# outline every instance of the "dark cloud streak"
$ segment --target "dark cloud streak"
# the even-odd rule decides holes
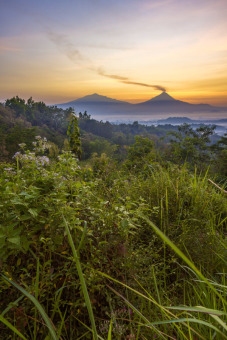
[[[118,75],[112,75],[106,74],[100,67],[97,71],[98,74],[105,77],[118,80],[124,82],[122,81],[126,81],[130,78],[120,76]]]
[[[46,32],[49,39],[51,41],[56,45],[58,49],[66,55],[72,62],[77,63],[84,62],[88,62],[91,66],[87,67],[89,69],[104,77],[105,77],[116,80],[121,83],[126,84],[138,86],[148,87],[157,90],[161,91],[166,92],[166,88],[162,87],[164,86],[148,84],[139,82],[132,81],[127,77],[120,76],[115,74],[106,74],[106,72],[100,67],[101,68],[96,68],[92,66],[92,61],[88,59],[82,55],[78,49],[76,49],[74,45],[69,41],[68,42],[67,36],[62,34],[58,34],[49,29],[46,29]]]
[[[143,83],[137,82],[126,80],[122,80],[121,83],[133,85],[137,85],[140,86],[153,88],[157,90],[159,90],[165,92],[166,92],[166,88],[163,88],[165,87],[159,85],[155,85]]]
[[[118,75],[110,75],[105,73],[102,69],[98,69],[98,74],[105,77],[118,80],[120,82],[126,84],[140,86],[146,87],[153,88],[156,90],[160,90],[161,91],[166,92],[166,88],[163,87],[163,86],[148,84],[139,82],[129,81],[131,80],[127,77],[123,77]]]

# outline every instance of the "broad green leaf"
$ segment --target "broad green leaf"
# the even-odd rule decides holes
[[[7,241],[11,243],[15,244],[19,246],[20,244],[20,237],[19,236],[15,237],[7,238]]]
[[[33,208],[30,208],[28,211],[34,218],[38,216],[37,210]]]

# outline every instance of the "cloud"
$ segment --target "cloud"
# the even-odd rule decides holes
[[[132,81],[127,77],[123,77],[118,75],[114,75],[106,74],[104,70],[101,68],[100,68],[96,71],[98,71],[98,74],[103,76],[109,78],[117,80],[122,83],[132,85],[147,87],[153,88],[160,91],[166,92],[166,88],[163,88],[165,87],[159,85],[155,85],[138,82]]]
[[[164,86],[156,85],[148,84],[144,83],[131,81],[127,80],[122,80],[121,83],[140,86],[146,87],[150,87],[155,89],[158,90],[165,92],[166,92],[166,88],[162,87]]]
[[[97,71],[98,74],[105,77],[118,80],[121,81],[125,81],[129,79],[130,78],[120,76],[118,75],[112,75],[106,74],[104,70],[102,68],[98,68]]]
[[[79,62],[87,59],[82,55],[78,49],[76,49],[74,45],[68,40],[66,35],[56,33],[49,29],[47,29],[46,32],[49,39],[51,41],[57,46],[59,50],[65,54],[71,61],[75,62]]]
[[[107,74],[102,67],[98,67],[98,68],[93,66],[91,60],[90,60],[81,54],[79,50],[75,48],[75,46],[68,40],[66,35],[60,34],[58,34],[54,32],[47,28],[46,32],[49,39],[57,46],[59,50],[65,54],[69,59],[75,63],[83,62],[87,61],[90,65],[86,67],[91,70],[104,77],[105,77],[116,80],[124,84],[154,88],[156,90],[162,91],[166,92],[166,90],[163,86],[157,85],[148,84],[139,82],[131,81],[128,77],[124,77],[119,75],[113,74]]]
[[[13,52],[17,52],[22,50],[20,48],[16,48],[7,46],[4,46],[0,45],[0,52],[4,52],[6,51]]]

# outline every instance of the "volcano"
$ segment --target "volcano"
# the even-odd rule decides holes
[[[82,112],[86,111],[90,114],[96,116],[101,116],[106,119],[109,117],[113,118],[115,115],[117,119],[122,116],[126,116],[133,119],[139,119],[141,115],[152,119],[152,116],[164,114],[166,116],[174,114],[178,116],[182,116],[186,114],[198,114],[203,113],[214,114],[220,112],[227,112],[227,108],[219,107],[215,107],[208,104],[193,104],[175,99],[166,92],[162,92],[162,93],[142,103],[132,104],[127,102],[114,99],[95,93],[69,102],[56,105],[59,107],[65,109],[72,106],[76,112]]]
[[[159,95],[154,97],[148,101],[146,102],[156,102],[169,101],[167,102],[171,101],[175,101],[177,100],[172,97],[166,92],[163,92]]]

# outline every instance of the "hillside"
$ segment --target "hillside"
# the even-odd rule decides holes
[[[227,173],[226,136],[211,145],[215,127],[202,125],[193,129],[188,123],[178,126],[164,125],[155,127],[142,125],[137,122],[116,125],[92,119],[86,112],[80,113],[78,119],[71,111],[47,106],[43,103],[13,97],[0,107],[2,151],[8,152],[6,162],[0,161],[0,264],[2,274],[0,278],[0,303],[1,315],[0,334],[6,339],[10,339],[12,332],[25,339],[48,339],[50,333],[53,339],[75,339],[81,337],[91,339],[90,323],[92,318],[93,333],[105,340],[111,328],[112,339],[147,339],[159,337],[178,339],[189,339],[191,334],[207,339],[223,340],[225,321],[225,276],[221,274],[226,272],[226,221],[227,211],[225,186]],[[12,159],[12,152],[16,152]]]
[[[183,125],[171,133],[168,143],[150,134],[133,137],[134,142],[130,145],[125,144],[133,131],[138,133],[143,127],[136,122],[129,125],[123,124],[118,139],[123,144],[113,145],[105,138],[90,141],[88,146],[94,150],[86,162],[79,162],[76,154],[66,148],[58,150],[44,138],[36,136],[30,146],[25,144],[18,146],[16,157],[8,164],[0,164],[0,256],[1,260],[0,293],[0,308],[2,312],[0,334],[6,339],[10,339],[13,332],[25,339],[46,339],[51,338],[74,339],[82,337],[88,340],[92,338],[92,332],[102,339],[106,339],[110,329],[112,339],[145,339],[160,338],[189,339],[192,334],[201,339],[225,339],[225,309],[226,237],[226,223],[227,209],[225,193],[221,187],[226,175],[226,138],[214,147],[215,157],[208,143],[213,131],[206,126],[193,131],[188,125]],[[89,125],[92,121],[85,113],[79,119]],[[92,127],[98,129],[104,127],[98,122]],[[219,175],[219,187],[208,180],[217,181]]]

